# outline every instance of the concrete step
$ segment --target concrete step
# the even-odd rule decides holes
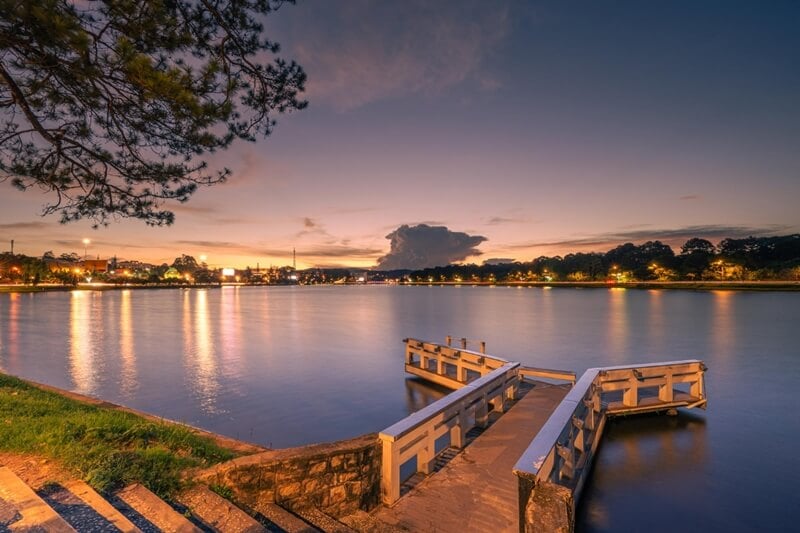
[[[37,494],[49,505],[68,523],[80,533],[97,533],[118,532],[121,528],[112,522],[116,521],[123,529],[127,524],[126,532],[139,531],[105,500],[84,483],[78,481],[71,491],[66,487],[66,483],[61,484],[51,483],[38,490]],[[89,502],[77,496],[76,492],[84,496]],[[96,510],[95,506],[101,508]]]
[[[0,498],[4,503],[5,514],[11,514],[9,523],[2,526],[9,531],[43,531],[55,533],[74,533],[75,530],[7,467],[0,467]],[[15,511],[12,515],[8,509],[12,507]]]
[[[193,516],[197,518],[212,531],[223,533],[260,533],[268,531],[260,523],[226,499],[217,494],[204,485],[196,485],[180,493],[177,498],[178,503],[182,504],[190,510]]]
[[[173,533],[203,533],[201,530],[157,496],[140,484],[133,484],[116,493],[116,497],[134,510],[155,527],[163,531]]]
[[[319,510],[315,508],[306,508],[308,509],[292,510],[299,517],[325,533],[358,533],[357,531]]]
[[[339,519],[352,529],[361,533],[408,533],[408,529],[403,529],[383,522],[371,514],[364,511],[357,511],[357,512]]]
[[[324,533],[303,520],[290,512],[273,503],[265,503],[259,505],[258,509],[263,516],[285,533]]]
[[[123,533],[142,533],[140,529],[133,524],[130,520],[123,515],[106,500],[86,483],[82,481],[76,480],[62,484],[64,488],[87,505],[114,527]]]

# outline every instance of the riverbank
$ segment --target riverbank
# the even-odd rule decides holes
[[[108,491],[138,482],[163,497],[168,497],[181,487],[184,476],[191,470],[208,467],[233,458],[265,450],[259,447],[219,436],[188,426],[141,413],[110,403],[0,374],[0,453],[41,457],[85,480],[98,491]]]
[[[0,294],[5,293],[29,293],[52,292],[81,291],[134,290],[161,289],[198,288],[219,288],[221,284],[177,284],[171,285],[167,284],[163,285],[149,284],[144,285],[136,284],[130,284],[122,285],[118,284],[96,283],[82,283],[75,286],[69,285],[47,284],[32,285],[14,284],[10,284],[0,285]]]
[[[656,290],[679,290],[702,291],[720,290],[743,291],[800,291],[800,281],[787,281],[646,281],[624,282],[589,281],[552,281],[548,282],[534,281],[488,282],[404,282],[399,285],[418,286],[468,286],[501,287],[562,288],[586,288],[605,289],[614,288]],[[0,293],[28,293],[72,291],[143,290],[154,289],[159,290],[189,288],[219,288],[225,286],[252,286],[265,287],[286,285],[249,285],[241,283],[208,284],[154,285],[124,285],[92,283],[75,286],[55,285],[0,285]]]
[[[664,282],[656,281],[618,282],[594,281],[566,281],[560,282],[552,281],[548,282],[534,281],[514,281],[509,282],[408,282],[404,285],[423,286],[498,286],[502,287],[575,288],[593,288],[602,289],[617,288],[654,290],[652,289],[701,291],[716,290],[761,291],[800,291],[800,281],[668,281]]]

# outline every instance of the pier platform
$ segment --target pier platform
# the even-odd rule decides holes
[[[569,390],[569,386],[538,383],[515,403],[508,411],[434,475],[428,476],[392,507],[383,507],[374,516],[386,524],[411,531],[450,532],[467,531],[518,532],[518,484],[513,467],[528,445]]]

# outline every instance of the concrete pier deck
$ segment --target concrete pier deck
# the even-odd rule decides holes
[[[518,532],[518,481],[513,472],[513,467],[528,445],[569,390],[569,386],[553,385],[541,383],[525,394],[518,402],[457,456],[434,475],[428,477],[390,508],[382,508],[374,516],[390,526],[413,531],[443,532],[464,531]]]

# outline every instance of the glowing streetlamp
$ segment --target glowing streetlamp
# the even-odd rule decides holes
[[[86,260],[87,254],[88,245],[91,243],[90,239],[86,238],[85,237],[82,241],[84,245],[84,260]]]

